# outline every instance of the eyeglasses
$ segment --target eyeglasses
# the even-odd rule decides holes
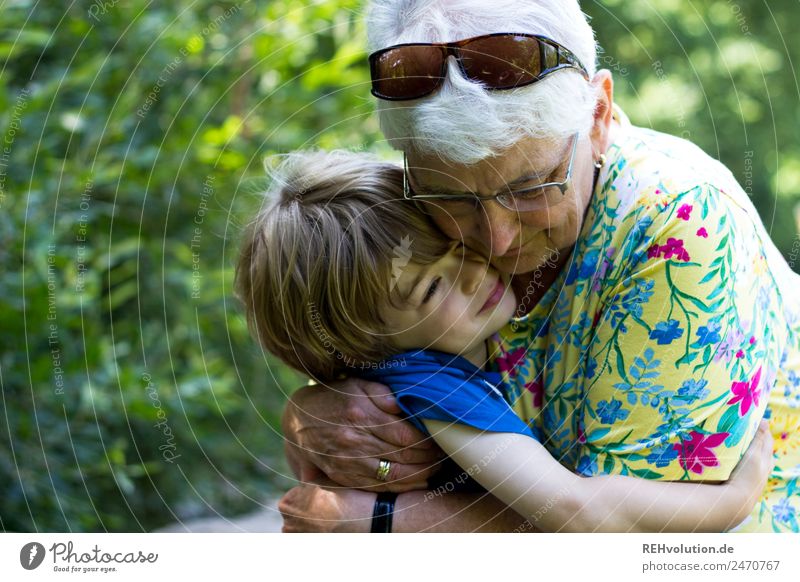
[[[575,68],[588,80],[588,73],[577,57],[565,47],[546,37],[523,33],[495,33],[448,43],[411,43],[395,45],[372,53],[369,57],[372,82],[372,94],[380,99],[396,101],[416,99],[433,93],[441,84],[446,76],[448,56],[453,55],[466,79],[484,84],[486,89],[503,90],[518,88],[534,83],[552,72],[566,68]]]
[[[481,196],[473,193],[463,194],[418,194],[413,191],[409,180],[410,175],[406,156],[404,153],[404,199],[418,202],[418,206],[427,213],[435,207],[439,207],[443,211],[454,217],[461,217],[473,214],[481,203],[494,200],[507,209],[517,212],[526,212],[540,210],[557,205],[562,201],[570,183],[578,141],[578,132],[572,136],[571,152],[564,173],[564,163],[556,170],[557,174],[564,175],[561,181],[552,181],[515,189],[488,196]],[[429,202],[440,201],[434,205]]]

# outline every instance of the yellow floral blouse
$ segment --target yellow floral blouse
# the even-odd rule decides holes
[[[634,126],[618,111],[622,129],[609,151],[574,251],[555,284],[525,317],[514,319],[490,341],[494,369],[503,375],[506,397],[558,460],[583,475],[620,474],[660,480],[726,480],[755,435],[761,417],[768,417],[775,441],[776,467],[757,507],[737,531],[798,531],[800,456],[800,280],[774,246],[750,200],[726,168],[687,141]]]

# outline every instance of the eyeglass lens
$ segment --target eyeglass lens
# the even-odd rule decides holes
[[[512,36],[498,36],[494,37],[486,37],[472,41],[460,48],[462,70],[468,78],[479,81],[492,88],[505,89],[532,82],[541,71],[539,42],[530,37]]]
[[[373,74],[375,81],[375,88],[379,94],[389,96],[400,96],[409,97],[426,95],[433,91],[443,80],[443,47],[418,45],[403,47],[398,47],[380,54],[376,60],[375,67],[377,75]]]

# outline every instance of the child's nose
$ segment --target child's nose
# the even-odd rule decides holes
[[[474,295],[480,288],[487,275],[488,264],[484,258],[479,254],[463,246],[463,260],[461,264],[462,274],[462,290],[467,295]]]

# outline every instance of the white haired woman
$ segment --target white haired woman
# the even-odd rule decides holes
[[[738,529],[742,531],[797,531],[800,498],[800,297],[796,292],[799,280],[773,245],[748,197],[721,164],[686,141],[633,126],[613,101],[613,81],[609,71],[595,71],[596,49],[592,31],[575,0],[422,1],[376,0],[368,16],[373,87],[385,136],[405,154],[406,197],[417,202],[446,234],[486,256],[497,269],[510,275],[520,304],[516,318],[491,342],[492,368],[504,375],[506,399],[561,462],[582,475],[629,474],[655,480],[727,480],[764,418],[768,418],[775,442],[776,469],[752,515]],[[310,386],[295,393],[283,417],[291,465],[304,482],[326,477],[343,486],[402,493],[379,497],[379,514],[395,511],[394,531],[519,530],[524,520],[484,493],[432,494],[424,490],[442,454],[403,420],[386,387],[352,378],[333,387]],[[293,489],[280,505],[290,530],[369,522],[376,494],[343,489],[305,486]]]

